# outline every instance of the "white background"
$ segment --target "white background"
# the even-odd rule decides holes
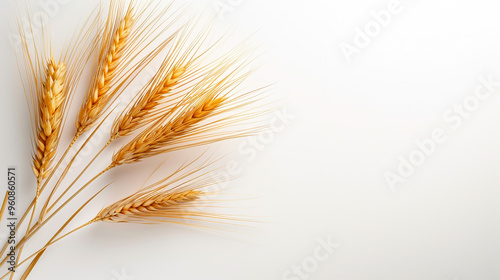
[[[284,107],[294,117],[282,132],[277,133],[251,160],[248,154],[234,153],[243,170],[235,184],[238,192],[258,197],[246,214],[264,216],[266,222],[233,239],[186,227],[101,224],[94,225],[50,248],[33,272],[31,279],[215,279],[270,280],[274,279],[363,280],[500,280],[500,193],[498,188],[500,181],[500,86],[479,104],[458,126],[443,117],[455,105],[471,99],[482,77],[500,81],[500,2],[491,0],[466,0],[400,1],[398,11],[364,46],[354,45],[358,27],[361,31],[374,20],[374,14],[387,9],[391,0],[377,1],[295,1],[244,0],[232,1],[233,7],[217,20],[216,29],[224,30],[230,28],[243,37],[258,30],[253,40],[262,45],[264,63],[258,75],[261,83],[277,82],[269,93],[283,100]],[[2,98],[1,109],[1,171],[12,165],[17,166],[21,182],[19,199],[24,206],[32,196],[34,182],[30,166],[29,122],[13,48],[9,41],[9,25],[14,21],[15,1],[5,1],[0,12],[0,34],[5,35],[0,42]],[[442,129],[446,137],[414,172],[393,188],[385,181],[387,172],[397,173],[400,157],[407,158],[418,149],[416,142],[430,137],[435,129]],[[57,11],[50,18],[50,25],[64,33],[98,4],[97,0],[71,0],[57,6]],[[323,260],[317,260],[314,253],[320,244],[318,240],[330,238],[340,246]],[[143,182],[145,174],[155,166],[152,161],[135,170],[129,167],[126,172],[136,172],[137,182]],[[215,16],[214,0],[193,1],[193,5]],[[341,48],[342,43],[358,48],[358,52],[347,59]],[[96,185],[102,185],[124,174],[117,172],[99,180]],[[73,133],[73,113],[68,123],[64,145]],[[293,276],[293,266],[301,267],[305,274]],[[47,1],[28,1],[34,9]],[[102,204],[93,206],[87,218],[101,208]],[[115,198],[120,195],[119,189],[106,195]]]

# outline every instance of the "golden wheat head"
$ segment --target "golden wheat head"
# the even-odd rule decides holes
[[[203,156],[203,154],[196,159],[191,162],[182,165],[168,176],[148,186],[142,188],[133,194],[114,203],[101,210],[98,214],[92,221],[117,222],[130,222],[149,223],[172,222],[176,219],[195,218],[193,219],[206,218],[219,218],[215,215],[194,211],[192,207],[202,205],[207,202],[202,200],[209,192],[202,190],[216,184],[208,175],[215,170],[208,168],[218,160],[210,159],[206,160],[198,164]]]
[[[179,137],[188,132],[192,127],[206,119],[215,112],[218,107],[223,103],[224,98],[208,98],[197,103],[194,107],[173,119],[165,124],[156,126],[154,125],[124,146],[113,156],[113,165],[118,165],[127,164],[139,161],[144,158],[163,153],[163,149],[169,142]]]
[[[179,67],[169,72],[160,85],[152,89],[146,91],[137,102],[135,102],[131,108],[122,114],[116,119],[112,128],[111,138],[113,139],[129,135],[134,131],[153,121],[161,115],[162,111],[157,109],[168,97],[173,89],[178,83],[181,77],[187,69],[183,67]],[[162,108],[163,112],[167,111],[166,108]]]
[[[109,47],[105,43],[101,50],[100,59],[101,64],[85,102],[80,110],[76,124],[77,128],[77,134],[80,134],[88,130],[98,119],[102,114],[108,103],[113,98],[112,83],[116,75],[118,65],[122,62],[123,53],[127,45],[128,41],[134,21],[134,13],[132,8],[129,8],[125,16],[120,22],[118,27],[113,35]]]
[[[169,212],[174,213],[174,210],[178,208],[177,205],[194,201],[198,199],[202,196],[202,192],[195,190],[188,190],[183,192],[153,196],[150,198],[144,197],[132,203],[113,205],[102,210],[97,216],[97,220],[107,222],[133,222],[142,218],[147,219],[153,217],[165,216]]]
[[[65,83],[66,65],[62,63],[57,64],[54,59],[50,59],[47,65],[46,72],[46,76],[39,102],[38,131],[37,130],[36,152],[33,158],[33,170],[37,178],[38,184],[47,177],[50,170],[51,164],[55,156],[61,129],[63,117],[63,106],[66,98],[64,89]]]

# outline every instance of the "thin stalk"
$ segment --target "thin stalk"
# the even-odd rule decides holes
[[[105,121],[112,111],[107,115],[106,115],[102,121],[99,124],[93,131],[72,158],[59,178],[56,184],[49,195],[43,208],[40,214],[39,221],[46,215],[46,208],[48,203],[52,197],[62,181],[66,176],[73,163],[76,159],[76,158],[83,148],[87,145],[90,140],[102,125]],[[77,132],[74,139],[72,143],[82,134],[81,132]],[[109,142],[106,147],[109,146]],[[50,176],[49,179],[50,181]]]
[[[54,169],[50,172],[49,176],[45,181],[40,190],[40,192],[44,192],[43,191],[57,169],[62,162],[62,161],[76,141],[78,139],[75,137],[70,144],[61,158],[56,165]],[[20,219],[15,231],[16,235],[19,228],[23,223],[28,214],[30,213],[35,203],[35,199],[33,199],[31,203],[28,207],[23,214],[22,218]],[[0,252],[0,256],[2,256],[5,252],[8,247],[9,243],[7,241],[2,248]],[[5,263],[1,261],[0,266],[4,264]]]
[[[61,195],[49,206],[48,205],[55,191],[59,186],[62,180],[60,178],[57,183],[54,187],[53,190],[50,195],[47,199],[45,204],[42,210],[41,217],[39,220],[43,220],[43,217],[53,209],[53,208],[67,192],[71,189],[74,184],[75,183],[73,183],[65,189]],[[79,174],[74,180],[74,182],[78,181],[81,177],[87,170],[102,152],[112,143],[114,139],[110,139],[102,148]]]
[[[7,190],[2,204],[2,206],[0,212],[0,219],[3,220],[3,216],[7,205],[8,196],[9,192]]]
[[[59,160],[55,167],[49,175],[42,186],[41,191],[42,193],[46,186],[51,179],[55,172],[62,162],[67,155],[72,146],[76,143],[77,139],[81,136],[81,133],[76,133],[74,137],[61,158]],[[99,124],[90,135],[75,154],[68,165],[66,167],[61,176],[65,176],[69,170],[72,164],[78,155],[81,151],[88,143],[92,137],[98,130],[100,128],[111,112],[99,123]],[[15,231],[16,233],[23,222],[32,209],[35,203],[35,197],[30,205],[24,213],[18,224],[18,225]],[[6,242],[0,252],[0,257],[4,254],[10,243]],[[7,256],[0,262],[0,267],[8,260]],[[25,235],[29,233],[30,229],[28,228]],[[23,237],[21,241],[25,238]]]
[[[58,238],[54,240],[54,239],[60,232],[60,231],[55,235],[52,238],[43,248],[37,251],[28,257],[19,264],[20,265],[21,265],[36,255],[35,259],[33,260],[25,271],[20,279],[20,280],[24,280],[28,277],[32,270],[43,254],[47,248],[51,245],[73,233],[95,222],[96,221],[90,221],[78,227]]]
[[[36,212],[36,208],[40,192],[41,186],[41,181],[38,181],[37,186],[37,190],[38,190],[34,200],[33,210],[31,212],[30,221],[29,219],[28,225],[26,229],[25,235],[28,234],[29,231],[31,227],[34,216]],[[18,262],[22,254],[23,250],[23,245],[19,246],[16,246],[19,248],[18,255],[15,261],[14,267],[14,271],[12,272],[11,273],[10,280],[13,280],[13,278],[15,274],[15,268],[17,268],[18,264]]]
[[[19,243],[19,244],[23,244],[25,243],[35,234],[48,222],[63,208],[69,203],[80,193],[94,181],[111,169],[115,166],[112,164],[106,168],[96,175],[89,181],[77,191],[52,213],[49,217],[45,219],[41,222],[36,223],[28,235],[24,237],[23,238]],[[72,184],[76,183],[75,182],[74,180]]]
[[[32,258],[36,256],[36,257],[25,271],[20,279],[26,279],[29,274],[32,270],[36,263],[40,258],[46,249],[50,246],[71,234],[95,222],[96,221],[90,221],[76,228],[60,237],[56,239],[55,238],[60,232],[59,230],[58,233],[52,237],[50,241],[43,247],[20,262],[17,266],[20,266]],[[0,279],[4,279],[8,274],[11,274],[11,280],[14,274],[14,273],[10,271],[0,277]]]
[[[22,223],[27,216],[28,211],[20,220],[18,224],[18,227],[16,227],[15,232],[16,234],[20,224],[22,224]],[[0,256],[4,254],[9,245],[8,241],[7,241],[2,249],[0,253]],[[6,262],[7,258],[7,257],[3,259],[1,263],[0,261],[0,266],[4,264]],[[32,206],[34,202],[34,200],[33,199]]]
[[[33,268],[34,266],[33,261],[36,265],[36,261],[38,261],[43,253],[47,248],[47,247],[51,245],[82,228],[95,222],[94,220],[90,221],[83,225],[71,231],[56,239],[55,239],[65,228],[83,209],[87,205],[104,190],[111,184],[108,184],[105,186],[89,199],[72,215],[58,231],[44,247],[39,250],[28,257],[17,265],[19,266],[26,262],[34,256],[38,254],[37,258],[35,258],[28,268],[24,273],[21,279],[25,279]],[[3,275],[0,279],[2,279],[9,273]]]
[[[71,167],[74,161],[80,152],[86,145],[90,139],[91,135],[84,143],[80,148],[75,154],[70,161],[59,178],[58,181],[58,183],[64,178]],[[43,217],[44,213],[43,211],[44,209],[43,207],[42,210],[40,213],[40,217]],[[66,155],[63,155],[63,159],[65,156]],[[51,195],[53,191],[54,192],[53,190],[51,193]],[[50,176],[49,179],[50,181]],[[49,196],[50,198],[50,195]]]

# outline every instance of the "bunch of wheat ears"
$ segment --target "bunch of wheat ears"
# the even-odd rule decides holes
[[[111,0],[109,4],[97,8],[84,22],[59,55],[54,55],[47,28],[43,27],[41,40],[29,40],[26,27],[18,22],[22,43],[22,55],[17,59],[29,107],[34,147],[32,162],[36,183],[33,200],[19,221],[16,234],[16,265],[0,278],[13,277],[17,272],[25,280],[49,246],[78,230],[100,222],[118,223],[133,222],[146,224],[200,222],[197,226],[213,228],[203,223],[226,223],[236,217],[200,210],[196,207],[211,201],[209,187],[216,183],[208,174],[214,170],[213,164],[220,160],[203,152],[179,165],[171,156],[166,162],[178,167],[155,183],[140,187],[136,192],[105,207],[81,226],[66,229],[73,219],[110,184],[93,189],[92,182],[110,170],[123,165],[133,164],[153,156],[255,134],[263,128],[258,119],[267,113],[262,104],[264,87],[245,91],[242,85],[255,70],[250,65],[255,57],[255,49],[250,49],[245,41],[217,55],[229,35],[209,40],[214,20],[202,21],[200,16],[186,18],[186,8],[173,9],[172,3],[165,7],[154,1],[128,2],[120,0]],[[55,233],[46,244],[27,257],[21,258],[24,245],[71,202],[76,203],[77,210],[68,214],[69,218],[61,226],[51,227]],[[65,178],[78,155],[110,118],[109,140],[83,168],[78,168],[78,176],[69,182]],[[81,182],[82,177],[107,148],[114,142],[118,142],[108,166],[88,181]],[[133,96],[127,106],[119,107],[118,98],[147,69],[154,69],[154,74]],[[68,113],[78,87],[83,81],[86,93],[74,123]],[[61,154],[60,140],[64,132],[74,133],[72,140]],[[7,251],[10,247],[7,242],[1,251],[3,267],[8,261]],[[91,189],[90,199],[80,197],[85,189]],[[83,78],[85,72],[90,73],[90,79]],[[23,222],[26,230],[19,230]],[[152,65],[159,60],[158,67]]]

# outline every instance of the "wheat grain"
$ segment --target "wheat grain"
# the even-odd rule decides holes
[[[42,92],[39,96],[39,110],[36,149],[35,155],[33,157],[33,170],[37,178],[38,186],[47,177],[51,167],[51,164],[55,156],[56,151],[60,136],[60,132],[63,115],[63,107],[65,99],[65,90],[64,92],[66,67],[64,63],[57,64],[54,59],[50,59],[47,65],[46,72],[46,79],[43,85]]]

